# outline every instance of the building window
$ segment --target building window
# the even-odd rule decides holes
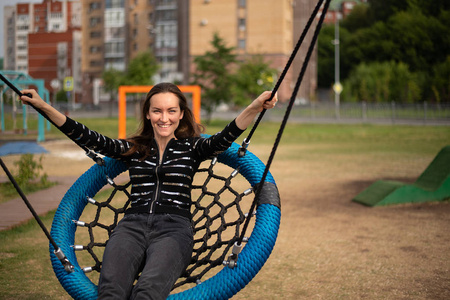
[[[244,31],[245,31],[246,27],[246,19],[244,18],[239,18],[239,30]]]
[[[124,6],[124,0],[106,0],[105,5],[106,8],[123,8]]]
[[[16,30],[17,28],[18,32],[20,30],[26,31],[30,28],[29,27],[28,25],[20,25],[22,26],[17,26]]]
[[[90,66],[93,67],[98,67],[102,66],[102,62],[98,60],[91,60],[90,62]]]
[[[101,18],[99,17],[93,17],[91,18],[90,19],[90,25],[91,27],[95,27],[96,25],[101,24]]]
[[[98,31],[94,31],[90,32],[90,37],[93,38],[101,38],[102,36],[102,32]]]
[[[238,42],[238,48],[241,49],[245,49],[246,47],[246,40],[244,39],[239,39]]]
[[[96,53],[101,52],[101,47],[99,46],[91,46],[90,49],[90,53]]]
[[[56,13],[52,13],[50,14],[50,18],[55,19],[62,19],[62,13],[60,12]]]
[[[101,9],[101,2],[91,2],[89,5],[89,12],[96,10]]]

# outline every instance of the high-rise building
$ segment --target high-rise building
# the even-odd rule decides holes
[[[82,102],[98,104],[100,100],[99,97],[102,84],[102,73],[109,69],[114,69],[120,71],[125,71],[130,60],[140,53],[151,49],[153,37],[151,33],[153,28],[151,20],[152,16],[153,6],[149,0],[109,0],[105,1],[97,0],[81,0],[82,4],[82,26],[83,30],[82,39],[82,56],[83,90]]]
[[[14,8],[5,8],[5,67],[37,74],[37,78],[45,77],[46,82],[56,78],[74,77],[76,90],[81,92],[77,102],[97,104],[101,99],[98,95],[102,84],[102,73],[110,68],[122,71],[126,70],[130,61],[140,53],[151,49],[160,66],[160,72],[154,80],[190,84],[190,74],[194,67],[192,63],[193,59],[211,48],[211,41],[214,33],[218,33],[228,45],[234,47],[239,59],[245,59],[254,55],[261,55],[270,66],[276,68],[281,73],[305,24],[313,9],[316,1],[308,0],[130,0],[62,0],[58,1],[44,0],[39,4],[17,4]],[[317,84],[316,55],[313,53],[298,97],[309,99],[314,95]],[[290,95],[306,50],[301,50],[279,90],[279,98],[286,100]],[[53,57],[54,62],[45,64],[42,59],[45,55]]]
[[[51,82],[57,80],[61,85],[66,77],[73,77],[73,90],[75,94],[81,90],[80,79],[79,53],[81,33],[81,7],[79,1],[61,1],[43,0],[43,3],[22,3],[5,7],[4,12],[5,32],[5,69],[23,71],[35,78],[44,79],[46,88],[52,93]]]
[[[189,40],[191,57],[199,56],[211,49],[211,42],[214,33],[218,33],[221,38],[230,46],[235,48],[240,59],[254,55],[262,55],[269,64],[281,72],[287,62],[293,46],[294,15],[292,1],[288,0],[276,1],[264,0],[190,0],[189,24],[190,28]],[[279,90],[279,99],[285,99],[290,94],[292,77],[292,71],[289,71]]]

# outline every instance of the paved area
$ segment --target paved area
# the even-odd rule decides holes
[[[56,177],[50,176],[48,180],[58,182],[58,184],[48,189],[43,190],[27,195],[27,198],[38,215],[41,215],[57,208],[61,200],[67,191],[79,177],[60,176]],[[32,214],[21,197],[18,194],[18,197],[4,203],[0,203],[0,231],[8,229],[21,224],[33,218]],[[121,174],[115,181],[119,184],[126,182],[128,176],[125,174]]]
[[[58,182],[58,184],[48,189],[42,190],[26,196],[27,198],[38,215],[41,215],[57,208],[62,198],[67,191],[77,179],[76,177],[49,177],[49,180]],[[21,197],[19,195],[18,197],[4,203],[0,203],[0,230],[8,229],[21,224],[33,218],[32,214]]]

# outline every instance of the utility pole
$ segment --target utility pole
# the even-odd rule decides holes
[[[336,11],[335,20],[335,40],[334,38],[333,43],[335,46],[335,84],[333,85],[333,89],[335,93],[335,114],[337,119],[339,120],[340,118],[340,94],[342,91],[342,86],[340,82],[340,64],[339,43],[340,45],[339,36],[339,13],[340,12]]]

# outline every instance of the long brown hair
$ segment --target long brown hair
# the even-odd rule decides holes
[[[139,127],[136,134],[127,140],[134,144],[130,150],[125,155],[130,155],[136,152],[141,153],[145,157],[152,154],[150,151],[153,141],[154,133],[151,121],[146,118],[149,111],[151,103],[151,98],[155,95],[161,93],[173,93],[179,100],[179,105],[180,109],[183,113],[183,117],[180,121],[178,126],[174,133],[177,139],[181,139],[199,136],[204,131],[204,127],[196,122],[195,121],[193,114],[190,108],[188,107],[186,97],[176,85],[171,83],[160,83],[152,87],[152,88],[148,93],[144,102],[141,114],[141,119]]]

